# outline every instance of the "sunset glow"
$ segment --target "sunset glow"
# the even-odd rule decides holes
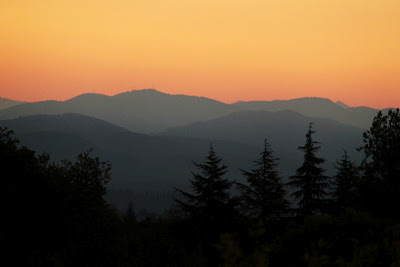
[[[400,107],[400,1],[396,0],[224,0],[155,0],[51,1],[5,0],[0,2],[0,96],[17,100],[36,101],[49,99],[64,100],[83,93],[93,92],[111,95],[134,89],[153,88],[167,93],[204,96],[229,103],[241,100],[261,100],[288,99],[309,96],[327,97],[334,101],[340,100],[351,106],[365,105],[377,108]]]

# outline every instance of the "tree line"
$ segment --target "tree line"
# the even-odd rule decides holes
[[[327,177],[322,166],[325,160],[317,155],[322,144],[314,140],[313,123],[309,125],[304,144],[298,148],[303,154],[303,162],[285,184],[277,170],[279,162],[266,139],[252,170],[241,170],[246,181],[242,183],[231,181],[226,177],[228,168],[211,145],[204,162],[194,164],[197,170],[192,173],[191,191],[176,189],[176,206],[161,216],[150,216],[141,221],[137,221],[133,203],[129,205],[127,211],[118,211],[105,201],[106,187],[111,178],[111,164],[91,156],[90,151],[81,153],[74,161],[65,160],[58,164],[50,162],[48,154],[37,155],[34,151],[19,145],[12,132],[0,127],[0,163],[3,188],[0,201],[3,214],[0,226],[0,249],[4,263],[13,266],[319,266],[324,265],[349,266],[400,265],[400,215],[397,208],[400,196],[400,113],[398,108],[384,115],[380,112],[375,117],[369,130],[363,134],[363,145],[358,149],[364,152],[364,160],[358,165],[350,159],[346,151],[336,163],[336,176]]]
[[[392,209],[386,210],[390,203],[396,203],[400,195],[400,116],[398,110],[389,112],[385,117],[380,111],[374,119],[371,128],[363,134],[363,146],[359,147],[358,151],[364,151],[364,159],[358,167],[351,159],[345,149],[341,159],[335,163],[336,175],[332,177],[325,176],[325,171],[321,165],[327,161],[316,154],[321,147],[320,143],[313,138],[314,130],[311,122],[307,133],[305,144],[297,148],[303,152],[303,162],[294,175],[289,177],[289,182],[284,184],[277,171],[278,159],[274,157],[267,139],[264,140],[264,148],[259,158],[254,161],[254,167],[251,171],[241,170],[247,184],[230,181],[224,177],[227,168],[216,154],[212,146],[204,163],[194,163],[201,173],[194,173],[191,183],[194,194],[177,189],[186,201],[176,199],[181,209],[194,216],[201,211],[208,217],[213,217],[208,213],[213,210],[218,214],[223,214],[222,206],[229,210],[235,202],[243,213],[262,221],[274,220],[284,217],[303,217],[315,214],[334,213],[339,213],[348,208],[355,208],[383,215],[389,217],[397,216]],[[291,197],[295,200],[294,208],[290,208],[290,203],[285,197],[287,189],[292,189]],[[229,191],[234,184],[239,189],[239,195],[229,198]],[[381,199],[375,204],[365,201],[372,196]]]

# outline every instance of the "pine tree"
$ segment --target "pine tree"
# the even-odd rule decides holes
[[[131,200],[128,204],[127,210],[126,211],[123,215],[123,222],[127,224],[135,224],[137,221],[136,214],[134,209],[134,205],[132,201]]]
[[[389,216],[393,218],[400,219],[400,210],[397,205],[392,204],[400,202],[400,109],[390,110],[386,116],[380,110],[374,118],[370,129],[363,134],[363,146],[358,149],[364,151],[364,159],[361,166],[362,172],[360,193],[362,200],[363,208],[377,215]]]
[[[334,180],[332,181],[333,187],[332,195],[336,203],[338,209],[342,210],[348,207],[351,207],[354,202],[358,186],[359,178],[359,174],[358,169],[354,162],[350,160],[346,150],[345,150],[341,160],[336,163],[337,174],[334,176]]]
[[[388,187],[395,188],[400,192],[400,109],[390,110],[387,115],[383,115],[381,111],[375,116],[370,129],[363,134],[363,146],[358,149],[363,150],[365,154],[365,160],[364,165],[370,165],[366,167],[373,173],[368,174],[373,176],[376,180],[385,183]]]
[[[176,189],[187,201],[176,199],[175,200],[180,207],[191,216],[199,220],[210,222],[219,220],[229,211],[229,207],[231,200],[229,193],[232,183],[223,177],[227,171],[227,166],[222,163],[222,159],[216,155],[211,144],[208,155],[204,163],[198,163],[194,162],[194,164],[200,171],[200,173],[192,173],[194,179],[190,180],[194,193],[192,194],[179,189]]]
[[[246,177],[248,185],[237,183],[237,185],[240,191],[240,200],[244,211],[251,216],[261,220],[264,222],[280,218],[287,209],[288,207],[288,202],[284,197],[285,193],[284,186],[278,173],[276,170],[278,158],[273,157],[273,153],[266,139],[264,141],[264,150],[260,153],[261,157],[254,162],[255,168],[249,172],[241,169],[243,175]]]
[[[221,233],[231,231],[236,222],[235,217],[234,200],[230,196],[229,191],[233,183],[224,177],[227,171],[227,166],[222,163],[222,159],[216,155],[211,144],[207,158],[201,163],[193,162],[199,171],[198,173],[192,172],[193,178],[190,182],[194,193],[189,193],[182,190],[176,189],[183,199],[175,199],[178,205],[189,217],[190,239],[200,241],[199,245],[203,254],[207,260],[208,265],[216,266],[220,259],[220,254],[215,245],[219,240]]]
[[[312,123],[310,123],[308,131],[306,135],[306,142],[304,146],[297,148],[304,152],[304,162],[297,170],[296,175],[289,177],[291,181],[287,184],[291,187],[299,189],[291,195],[297,200],[299,200],[298,205],[298,214],[304,216],[310,215],[322,210],[326,201],[325,197],[328,195],[326,190],[329,185],[327,181],[329,178],[324,175],[324,169],[318,166],[326,161],[324,159],[316,156],[316,152],[320,149],[319,142],[313,141],[312,135],[316,132],[312,130]]]

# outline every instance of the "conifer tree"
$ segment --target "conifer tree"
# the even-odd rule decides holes
[[[359,174],[358,169],[354,162],[350,160],[346,150],[345,150],[341,160],[336,163],[337,174],[334,176],[334,180],[332,181],[333,187],[332,195],[336,204],[338,209],[342,210],[348,207],[351,207],[354,202],[358,186],[359,178]]]
[[[248,185],[237,183],[240,193],[241,204],[244,211],[251,216],[266,222],[281,217],[288,207],[288,201],[284,198],[285,192],[284,186],[276,169],[278,165],[278,158],[273,157],[273,153],[266,139],[264,141],[264,149],[260,154],[260,158],[254,161],[255,169],[250,171],[241,170],[243,175],[246,177]]]
[[[365,154],[365,158],[364,165],[370,165],[368,166],[363,166],[370,171],[369,175],[372,175],[376,180],[384,183],[391,187],[396,187],[400,191],[400,109],[390,110],[387,115],[383,115],[380,110],[374,118],[370,129],[363,134],[363,146],[358,149],[363,150]]]
[[[390,110],[386,116],[380,110],[374,118],[370,129],[363,134],[363,141],[364,145],[358,149],[364,151],[364,159],[361,166],[362,172],[360,193],[364,209],[368,210],[376,214],[393,217],[400,220],[400,214],[398,206],[392,204],[400,202],[400,109]],[[372,194],[375,198],[370,198]]]
[[[131,200],[128,204],[127,210],[126,211],[123,216],[123,222],[127,224],[135,224],[137,220],[136,215],[132,201]]]
[[[216,154],[211,144],[208,155],[203,163],[198,163],[194,162],[194,164],[200,171],[200,173],[192,173],[194,180],[190,180],[193,193],[189,193],[179,189],[175,189],[186,199],[184,200],[175,199],[178,205],[191,216],[200,220],[209,222],[218,220],[228,212],[231,199],[229,193],[232,183],[223,177],[227,171],[227,166],[222,163],[222,159],[216,155]]]
[[[208,155],[202,163],[194,163],[199,172],[192,172],[193,178],[190,182],[192,189],[192,194],[179,189],[176,189],[183,199],[175,199],[178,205],[185,213],[189,215],[191,232],[191,238],[200,241],[201,250],[208,262],[206,265],[217,265],[216,262],[220,261],[220,254],[214,245],[218,242],[221,233],[232,230],[236,222],[235,217],[236,213],[234,208],[236,203],[234,199],[230,197],[229,191],[233,183],[224,177],[227,171],[227,166],[222,163],[222,159],[216,154],[211,144]]]
[[[298,189],[291,195],[297,200],[299,200],[297,214],[303,216],[311,215],[317,212],[321,212],[326,201],[327,191],[326,191],[329,185],[327,181],[329,178],[324,173],[324,169],[318,166],[325,162],[325,159],[316,156],[316,152],[320,149],[319,142],[313,141],[312,135],[316,132],[312,130],[312,123],[310,123],[308,131],[306,135],[306,142],[304,146],[297,148],[304,152],[304,160],[301,166],[297,170],[296,175],[289,177],[290,181],[288,184],[289,186]]]

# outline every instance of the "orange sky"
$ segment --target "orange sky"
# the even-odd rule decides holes
[[[223,101],[288,99],[306,96],[318,96],[342,101],[352,106],[365,105],[379,108],[400,106],[400,0],[157,0],[65,0],[0,0],[0,96],[17,100],[36,101],[47,99],[64,100],[85,92],[93,92],[111,95],[132,89],[155,88],[163,92],[205,96]]]

